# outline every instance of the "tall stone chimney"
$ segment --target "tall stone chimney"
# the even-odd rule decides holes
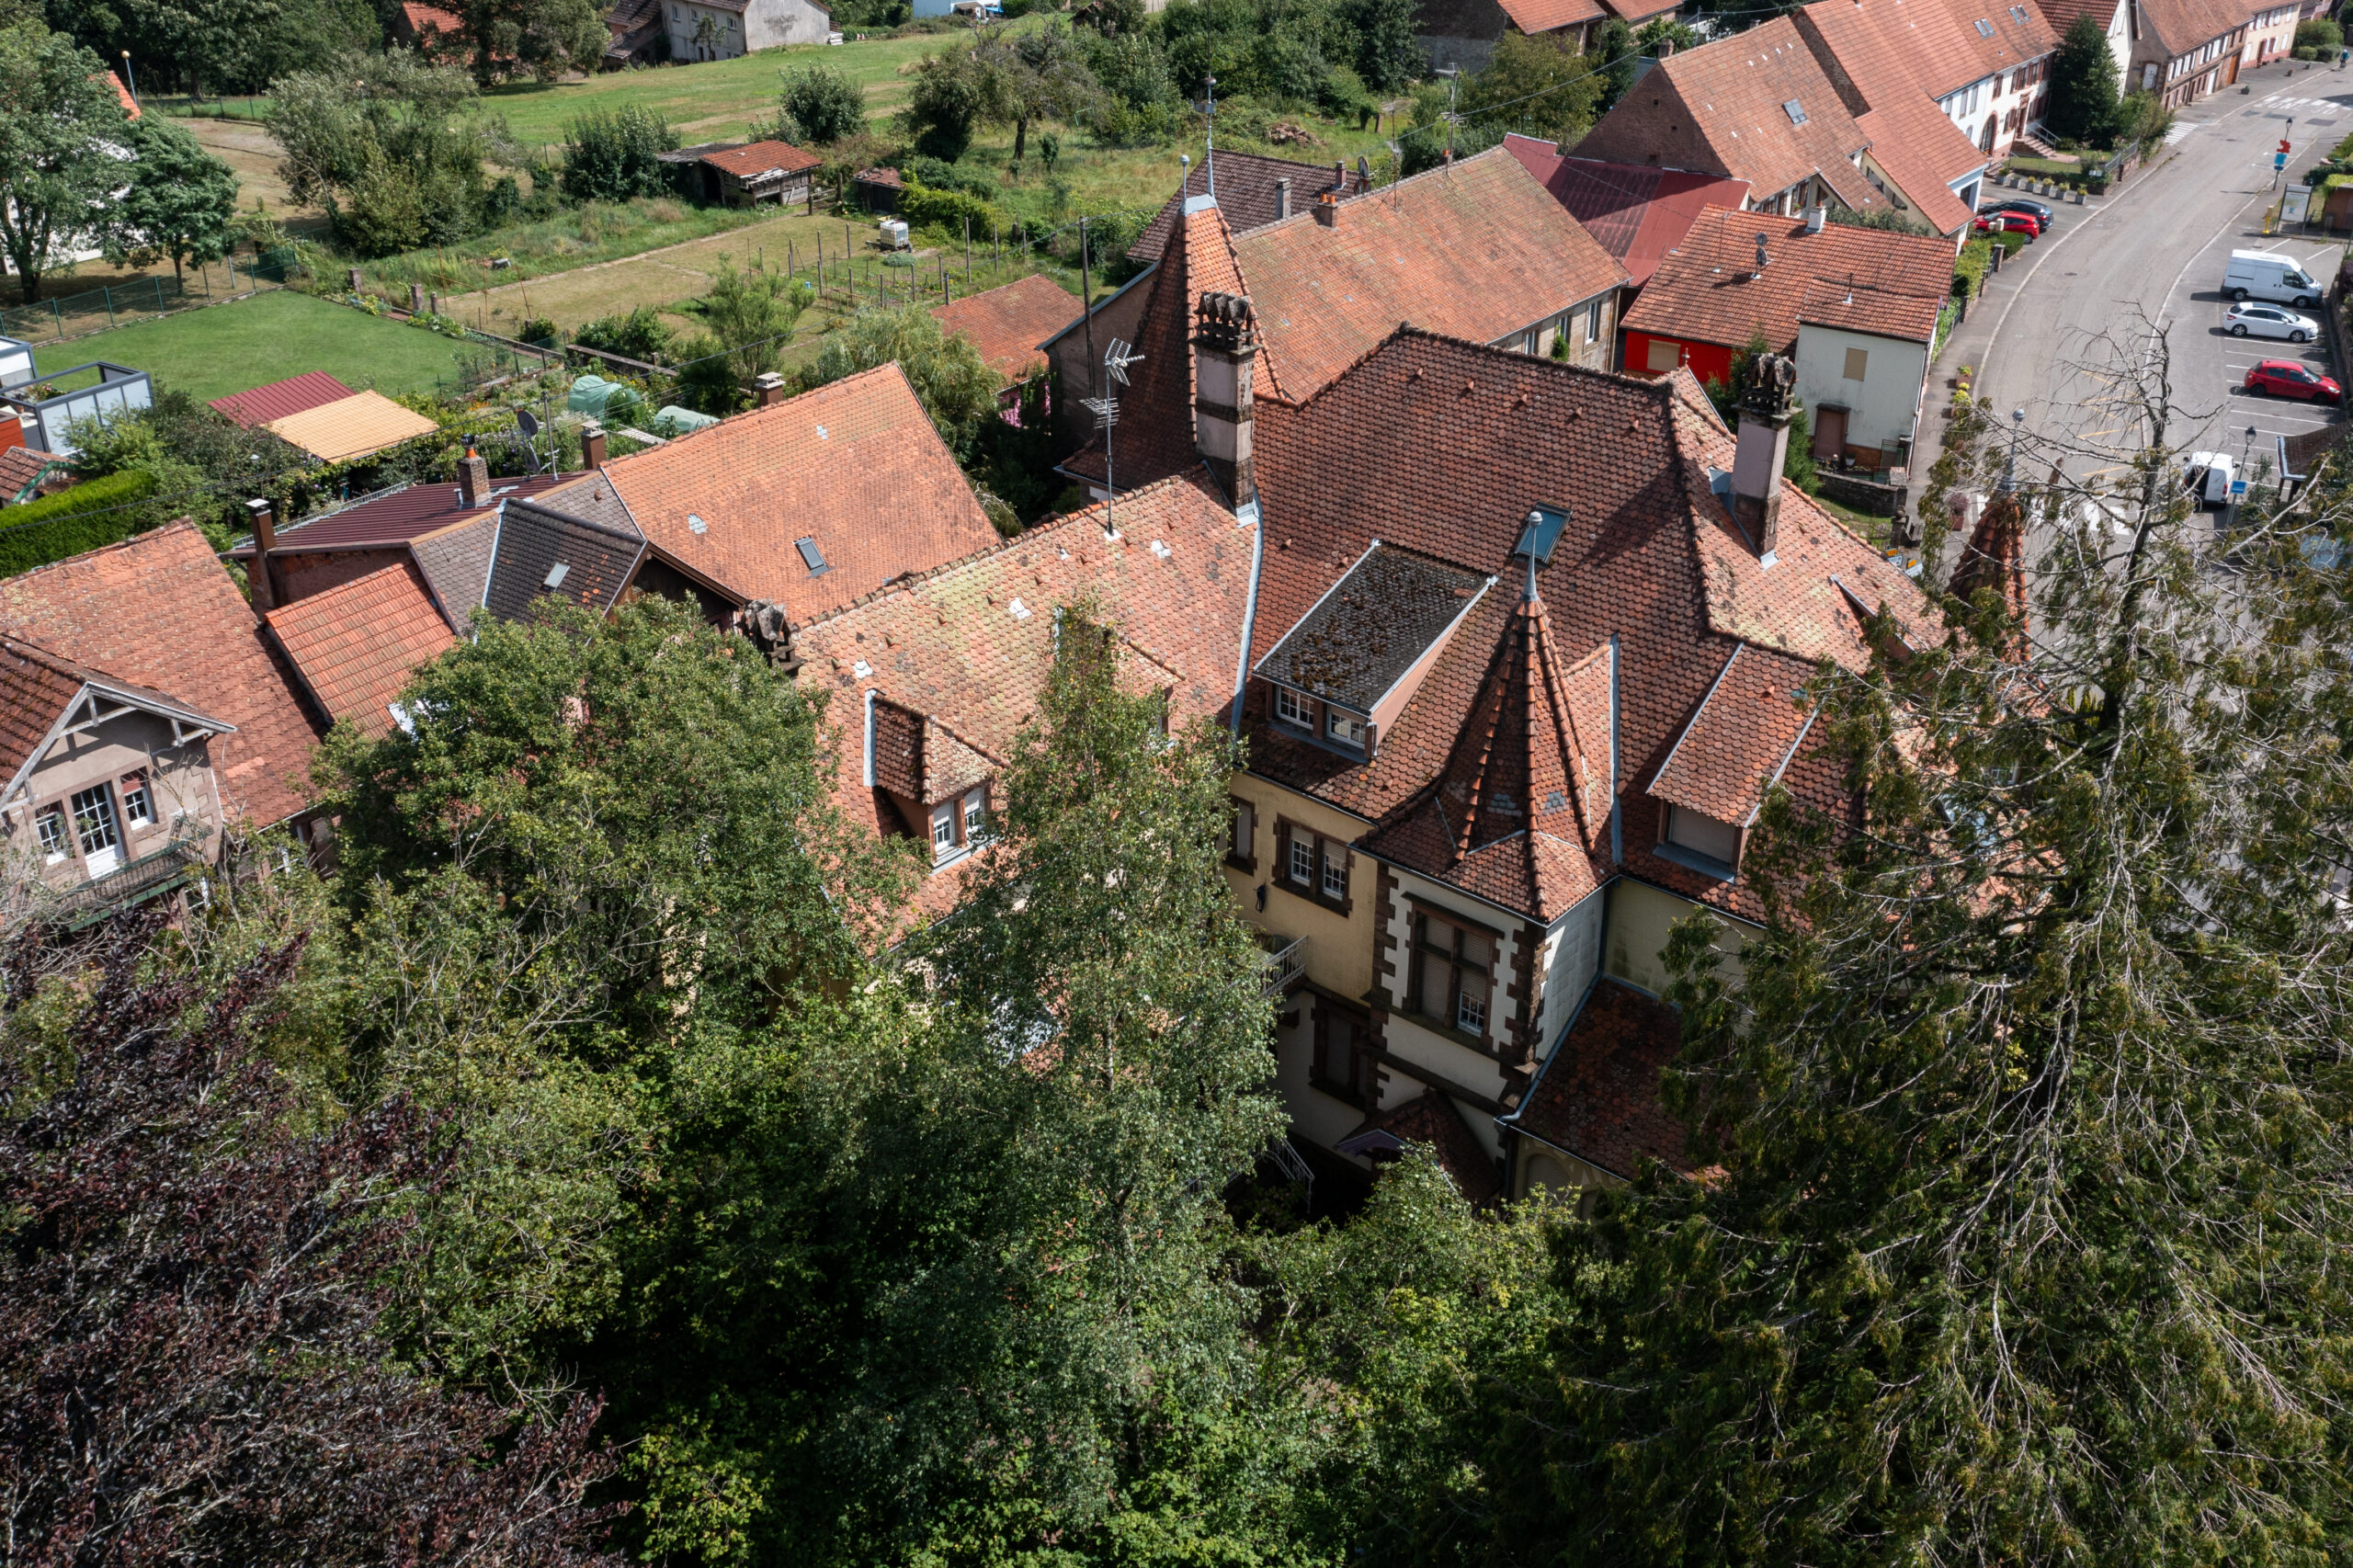
[[[470,443],[464,456],[458,465],[458,481],[462,506],[469,510],[476,509],[487,505],[491,488],[487,463]]]
[[[256,613],[265,614],[278,604],[269,556],[274,549],[274,504],[269,498],[258,497],[246,502],[254,540],[255,556],[248,574],[251,603]]]
[[[1286,176],[1276,182],[1276,216],[1278,220],[1288,218],[1290,214],[1291,192],[1291,179]]]
[[[1246,297],[1206,290],[1199,298],[1195,335],[1196,433],[1198,449],[1227,490],[1235,507],[1243,506],[1256,497],[1253,444],[1255,365],[1259,345],[1254,307]]]
[[[582,426],[581,436],[584,467],[591,472],[601,469],[607,458],[607,433],[599,423],[591,420]]]
[[[757,407],[763,409],[777,405],[784,400],[784,380],[779,372],[769,371],[754,379]]]
[[[1733,515],[1763,563],[1772,564],[1777,548],[1782,475],[1787,456],[1796,372],[1794,362],[1784,355],[1766,354],[1755,358],[1738,408],[1738,430],[1732,484]]]

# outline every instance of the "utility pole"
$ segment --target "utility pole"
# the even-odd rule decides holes
[[[1087,219],[1083,216],[1080,221],[1083,319],[1085,325],[1086,344],[1089,370],[1089,393],[1097,393],[1100,391],[1095,373],[1095,347],[1092,331],[1091,288],[1089,283]],[[1109,437],[1107,433],[1107,455]]]

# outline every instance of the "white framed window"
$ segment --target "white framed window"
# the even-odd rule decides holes
[[[985,810],[985,788],[975,788],[963,797],[961,808],[961,822],[963,840],[968,845],[979,842],[984,835]]]
[[[955,806],[953,802],[936,807],[931,813],[931,835],[936,861],[953,853],[957,846],[957,818]]]
[[[51,805],[39,812],[36,818],[39,841],[46,863],[53,865],[64,859],[71,851],[66,826],[64,809],[60,805]]]
[[[1332,846],[1323,858],[1321,890],[1326,897],[1337,900],[1345,900],[1347,891],[1347,862],[1346,850]]]
[[[84,856],[94,858],[119,847],[119,841],[112,793],[105,784],[99,784],[75,793],[70,801],[79,846]]]
[[[1328,738],[1341,744],[1361,750],[1365,744],[1367,727],[1363,719],[1327,705],[1325,732]]]
[[[1483,992],[1466,988],[1458,994],[1456,1024],[1457,1028],[1472,1034],[1484,1034],[1486,1019],[1486,999]]]
[[[1247,801],[1234,801],[1233,804],[1229,846],[1229,853],[1235,859],[1246,861],[1253,858],[1255,847],[1255,810]]]
[[[1280,721],[1312,732],[1314,726],[1313,701],[1302,694],[1286,687],[1278,686],[1276,689],[1276,714]]]
[[[1498,944],[1492,934],[1478,927],[1426,913],[1415,915],[1415,952],[1412,985],[1413,1004],[1421,1013],[1474,1035],[1484,1036]]]
[[[1597,300],[1588,306],[1585,312],[1583,341],[1589,346],[1597,340],[1602,314],[1602,302]]]
[[[154,823],[154,812],[148,787],[146,775],[143,771],[127,776],[121,780],[123,818],[133,828],[151,827]]]
[[[1291,881],[1302,886],[1313,886],[1314,881],[1314,864],[1315,857],[1314,841],[1312,837],[1301,835],[1292,837],[1290,842],[1289,872]]]
[[[1320,835],[1291,824],[1277,827],[1279,851],[1285,878],[1298,891],[1328,903],[1345,903],[1348,896],[1350,858],[1347,843]]]

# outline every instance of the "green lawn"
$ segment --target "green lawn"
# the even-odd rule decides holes
[[[185,312],[44,347],[38,352],[37,368],[52,372],[99,358],[150,371],[159,388],[182,391],[199,400],[209,400],[312,370],[324,370],[356,390],[373,388],[389,395],[423,390],[456,377],[456,341],[288,290]]]

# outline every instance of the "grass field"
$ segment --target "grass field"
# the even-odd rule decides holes
[[[324,370],[356,390],[373,389],[390,395],[423,390],[456,377],[455,341],[288,290],[190,312],[96,335],[38,351],[37,369],[52,371],[100,358],[150,371],[159,388],[181,391],[206,401],[310,370]]]

